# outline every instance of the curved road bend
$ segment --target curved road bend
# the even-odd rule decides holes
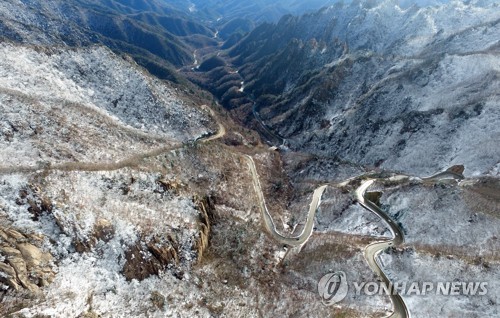
[[[463,175],[447,170],[446,171],[440,172],[434,175],[427,177],[423,177],[419,179],[423,180],[421,181],[428,182],[451,179],[460,180],[461,180],[465,179]]]
[[[258,197],[259,205],[266,229],[272,236],[276,240],[282,244],[293,246],[299,246],[305,243],[311,235],[313,230],[315,214],[321,202],[322,195],[327,186],[326,184],[315,189],[310,205],[306,223],[305,224],[304,228],[298,236],[287,237],[277,231],[275,224],[267,208],[257,172],[253,158],[251,156],[245,155],[247,159],[249,168],[252,176],[254,189]]]
[[[266,133],[271,137],[272,137],[278,140],[280,144],[280,145],[284,145],[285,142],[285,138],[282,137],[275,133],[264,123],[259,114],[256,108],[256,104],[254,101],[252,108],[252,113],[254,117],[260,125],[264,131]]]
[[[214,140],[221,138],[226,134],[226,130],[224,126],[221,123],[219,119],[215,113],[211,108],[204,104],[200,107],[202,108],[200,109],[207,110],[217,123],[219,128],[216,134],[209,136],[205,137],[201,137],[195,140],[195,142],[206,142]]]
[[[373,184],[375,180],[373,178],[362,183],[356,191],[356,199],[364,208],[374,213],[382,219],[389,227],[393,235],[393,239],[388,241],[380,241],[369,244],[365,249],[364,256],[372,270],[381,277],[384,282],[389,288],[391,294],[390,296],[394,309],[393,313],[387,317],[397,317],[406,318],[411,316],[402,298],[399,294],[395,293],[392,284],[379,265],[376,260],[379,254],[384,250],[389,247],[402,244],[404,241],[404,237],[402,231],[392,219],[375,204],[364,197],[365,193],[369,186]]]

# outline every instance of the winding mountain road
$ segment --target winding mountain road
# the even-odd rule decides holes
[[[423,182],[433,182],[441,180],[453,180],[451,179],[458,180],[463,180],[464,176],[461,174],[459,174],[449,170],[445,170],[447,171],[440,172],[434,175],[428,177],[424,177],[420,178]]]
[[[286,140],[285,139],[274,132],[264,123],[257,110],[256,104],[255,101],[252,107],[252,113],[254,117],[257,121],[261,127],[263,132],[269,137],[276,139],[280,145],[284,145],[284,144]]]
[[[357,202],[366,209],[380,217],[389,228],[392,234],[393,238],[389,240],[380,240],[372,243],[365,247],[364,252],[364,256],[370,268],[380,277],[389,289],[392,305],[393,303],[393,313],[387,317],[399,317],[403,318],[410,317],[410,313],[403,299],[395,290],[387,275],[383,272],[377,261],[377,258],[381,252],[390,247],[400,245],[404,242],[404,237],[403,233],[397,224],[383,211],[374,203],[365,197],[367,189],[377,180],[403,181],[406,180],[418,180],[423,183],[439,182],[445,180],[453,180],[458,181],[464,179],[463,173],[463,167],[457,166],[453,166],[446,170],[427,177],[414,177],[402,174],[385,177],[378,175],[361,175],[350,178],[340,183],[336,184],[337,187],[344,187],[353,182],[361,181],[360,186],[355,190],[355,194]],[[368,177],[368,180],[360,181]]]
[[[313,194],[308,213],[307,220],[303,229],[299,235],[289,237],[285,236],[277,231],[275,224],[267,208],[267,207],[260,183],[254,160],[251,156],[245,155],[252,176],[254,189],[258,197],[259,206],[264,223],[267,230],[275,240],[283,244],[291,246],[299,246],[307,242],[313,231],[315,214],[321,202],[321,197],[327,186],[328,185],[323,185],[315,189]]]
[[[357,189],[355,193],[357,201],[366,209],[374,213],[382,219],[388,226],[393,236],[392,240],[377,241],[368,245],[364,251],[364,256],[367,261],[369,266],[375,273],[381,277],[385,284],[389,287],[390,295],[394,310],[388,317],[401,318],[411,317],[408,309],[401,296],[395,292],[394,287],[377,262],[378,255],[384,250],[389,247],[399,245],[404,242],[404,237],[402,231],[392,219],[375,204],[369,200],[365,198],[365,192],[375,181],[374,179],[370,179],[363,182]]]
[[[202,105],[200,109],[208,110],[210,114],[215,120],[217,123],[219,128],[216,134],[206,137],[202,137],[196,140],[196,141],[207,142],[218,139],[222,138],[226,133],[226,129],[224,125],[222,125],[219,119],[213,110],[206,105]]]
[[[393,236],[392,240],[385,240],[372,243],[365,247],[364,256],[372,270],[381,277],[385,284],[389,287],[391,300],[393,307],[393,313],[387,317],[393,318],[406,318],[411,316],[403,299],[394,289],[390,281],[377,262],[377,258],[381,252],[390,247],[400,245],[405,241],[402,231],[394,221],[374,203],[365,197],[367,189],[374,183],[376,179],[369,179],[361,183],[355,192],[357,202],[366,209],[376,214],[387,224]],[[307,242],[313,232],[315,215],[321,203],[321,198],[328,185],[321,185],[314,190],[309,208],[305,225],[300,234],[293,236],[286,236],[279,232],[267,207],[254,160],[251,156],[245,155],[252,178],[253,187],[258,199],[258,203],[264,225],[268,233],[279,243],[293,247],[301,246]],[[110,171],[135,166],[142,160],[184,147],[186,143],[174,143],[139,154],[134,154],[114,162],[68,162],[49,165],[45,167],[35,166],[28,166],[0,167],[0,174],[25,173],[41,170],[86,171]],[[203,136],[191,141],[195,143],[204,143],[222,138],[226,134],[226,130],[213,110],[206,105],[201,105],[202,109],[207,110],[217,123],[219,128],[216,134]],[[433,182],[445,179],[464,179],[462,174],[447,170],[428,177],[418,178],[424,182]],[[284,143],[285,139],[273,133],[262,121],[253,104],[253,114],[264,130],[273,137]],[[359,176],[347,180],[335,186],[344,186],[363,176]]]

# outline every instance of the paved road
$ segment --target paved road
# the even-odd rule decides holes
[[[277,143],[276,145],[278,144],[283,146],[286,140],[285,139],[274,132],[264,123],[259,114],[256,108],[256,103],[254,103],[252,107],[252,113],[255,118],[262,128],[264,130],[260,132],[264,132],[267,137],[272,137],[268,139],[276,139]]]
[[[464,176],[462,174],[458,174],[454,172],[447,170],[446,171],[440,172],[434,175],[428,177],[424,177],[420,178],[422,181],[427,182],[433,182],[441,180],[452,180],[450,179],[459,180],[463,180]]]
[[[214,140],[221,138],[226,134],[226,130],[224,126],[221,123],[219,119],[213,110],[206,105],[202,105],[201,108],[205,110],[208,110],[211,116],[215,119],[218,124],[219,128],[217,133],[214,135],[206,137],[202,137],[196,140],[197,141],[206,142]]]
[[[404,237],[402,231],[394,221],[374,203],[367,199],[364,196],[367,189],[375,182],[374,178],[363,182],[356,191],[356,199],[363,207],[379,216],[389,227],[393,235],[393,239],[386,241],[381,241],[372,243],[365,248],[364,255],[371,269],[380,276],[386,285],[386,286],[390,286],[391,298],[394,310],[388,317],[400,317],[402,318],[411,317],[407,307],[402,298],[399,294],[395,293],[390,281],[377,262],[378,255],[384,250],[389,247],[399,245],[404,242]]]
[[[250,156],[246,155],[246,157],[250,171],[252,176],[254,189],[258,197],[258,201],[265,227],[275,240],[283,244],[291,246],[299,246],[305,243],[311,235],[313,231],[315,214],[321,202],[322,195],[327,186],[326,184],[315,189],[309,209],[306,223],[301,233],[297,236],[287,237],[277,231],[275,224],[267,208],[261,186],[258,174],[256,169],[254,159]]]

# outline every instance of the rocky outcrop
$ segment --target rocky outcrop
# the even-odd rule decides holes
[[[179,265],[179,259],[175,243],[171,237],[167,238],[161,238],[156,236],[149,239],[141,238],[135,245],[131,246],[125,254],[126,261],[122,271],[122,273],[127,280],[137,279],[138,280],[142,280],[152,275],[156,275],[167,268],[170,265]]]
[[[25,235],[11,228],[0,228],[0,257],[2,260],[0,263],[0,282],[15,290],[26,289],[32,292],[38,291],[40,287],[46,286],[54,280],[55,274],[52,267],[53,259],[51,254],[44,251],[39,247],[34,244],[41,244],[43,238],[33,235]]]
[[[199,263],[202,259],[205,251],[209,245],[209,239],[212,225],[215,220],[214,209],[215,211],[213,200],[209,197],[205,197],[197,200],[196,199],[198,208],[200,212],[200,227],[199,238],[195,246]]]
[[[77,252],[81,253],[90,251],[97,243],[99,240],[104,242],[108,242],[113,236],[115,231],[114,226],[107,220],[102,218],[97,220],[94,226],[93,230],[91,234],[86,236],[75,236],[74,241],[75,248]]]
[[[180,251],[183,247],[179,245],[178,239],[173,235],[158,236],[158,235],[149,236],[144,232],[134,245],[130,246],[125,253],[126,261],[122,271],[127,280],[137,279],[142,280],[152,275],[157,275],[162,271],[169,268],[175,268],[178,275],[181,271],[181,268],[186,265],[190,266],[189,262],[181,260]],[[214,221],[214,205],[211,197],[195,197],[194,201],[199,213],[199,233],[191,248],[193,252],[196,256],[194,261],[199,263],[203,258],[204,253],[208,247],[211,228],[211,225]]]

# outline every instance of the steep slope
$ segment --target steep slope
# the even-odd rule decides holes
[[[1,24],[0,33],[1,38],[33,44],[54,44],[78,46],[102,43],[117,52],[124,52],[132,56],[140,64],[144,66],[154,75],[172,80],[179,80],[174,69],[192,63],[192,52],[195,48],[215,44],[210,42],[214,32],[191,19],[180,11],[168,7],[160,2],[151,1],[145,2],[109,1],[105,3],[89,0],[60,1],[56,0],[46,1],[31,1],[27,2],[10,0],[2,2],[0,9]],[[11,12],[18,12],[17,16],[12,16]]]
[[[305,308],[293,301],[298,297],[311,298],[315,295],[306,266],[298,265],[292,274],[283,274],[278,270],[284,250],[263,232],[251,176],[245,161],[246,152],[254,155],[264,192],[275,213],[283,210],[290,195],[276,154],[259,147],[250,133],[215,117],[198,104],[209,100],[195,100],[200,91],[188,96],[182,88],[154,79],[129,59],[117,56],[108,49],[100,47],[80,48],[48,47],[7,43],[1,43],[0,50],[2,56],[0,78],[1,135],[0,182],[0,285],[2,289],[0,312],[1,316],[26,317],[137,316],[156,316],[174,315],[207,317],[218,314],[255,316],[261,311],[278,312],[286,316],[298,312],[317,312],[324,316],[330,311],[317,299]],[[369,275],[369,271],[355,251],[355,246],[345,247],[348,258],[341,261],[357,268],[362,275]],[[357,304],[369,313],[383,310],[377,302],[357,300]],[[278,305],[272,298],[282,290],[291,290]],[[229,147],[206,137],[211,135],[236,146]],[[214,130],[229,124],[227,136]],[[341,309],[344,314],[357,310]],[[297,289],[305,283],[308,289]]]
[[[146,161],[182,148],[183,143],[215,132],[216,125],[206,112],[195,107],[193,100],[167,84],[151,77],[134,62],[114,55],[108,48],[96,47],[74,49],[16,45],[3,42],[0,47],[1,63],[0,80],[1,138],[1,221],[2,286],[7,292],[28,290],[35,294],[55,280],[52,291],[56,300],[62,291],[60,283],[72,279],[74,267],[82,267],[93,254],[103,258],[93,265],[113,275],[122,274],[123,279],[143,279],[173,266],[180,270],[196,262],[206,247],[205,238],[209,224],[206,203],[201,196],[196,198],[181,183],[158,166]],[[21,297],[10,294],[2,295],[2,315],[9,313]],[[75,303],[86,300],[80,293]]]
[[[122,0],[63,2],[9,1],[0,4],[2,15],[0,30],[8,40],[0,43],[0,302],[0,317],[330,317],[382,317],[394,310],[389,296],[356,294],[353,282],[379,282],[366,260],[365,249],[371,243],[385,241],[392,235],[385,221],[356,203],[355,191],[367,178],[375,180],[365,196],[401,228],[406,245],[390,247],[379,254],[380,269],[394,282],[480,281],[489,283],[487,295],[402,295],[413,317],[462,316],[498,316],[500,262],[498,232],[500,227],[499,164],[488,170],[497,161],[498,103],[498,11],[491,0],[445,7],[400,9],[391,2],[368,2],[337,6],[301,17],[284,17],[278,25],[263,24],[228,52],[213,52],[218,41],[205,27],[184,16],[197,10],[190,1]],[[178,84],[156,79],[124,53],[129,48],[137,62],[165,60],[140,41],[168,46],[175,42],[184,47],[172,47],[172,53],[191,58],[178,72],[169,64],[165,74],[175,74]],[[325,274],[344,270],[351,286],[345,299],[334,306],[325,306],[318,292],[318,283]],[[283,145],[277,149],[260,144],[257,134],[234,123],[209,93],[182,80],[182,73],[213,91],[238,120],[246,120],[262,128],[264,137]],[[461,165],[427,179],[421,173],[444,167],[451,162],[466,163],[466,179]],[[226,11],[243,14],[257,2],[227,2]],[[284,247],[273,233],[288,237],[304,237],[304,245]],[[311,209],[320,199],[312,200],[315,189],[322,189],[320,209]],[[226,42],[227,48],[239,40],[240,34]],[[399,175],[394,168],[412,172]]]
[[[500,11],[495,1],[471,1],[466,4],[455,2],[445,5],[421,8],[414,6],[402,9],[389,0],[347,5],[336,5],[313,14],[298,17],[284,16],[277,25],[268,24],[258,27],[228,52],[245,83],[245,92],[254,96],[261,117],[278,134],[285,137],[290,147],[321,155],[335,156],[360,164],[417,173],[430,173],[454,164],[466,164],[468,174],[488,174],[498,164],[499,150],[493,143],[500,138],[498,104],[500,55],[497,35],[500,30]]]

